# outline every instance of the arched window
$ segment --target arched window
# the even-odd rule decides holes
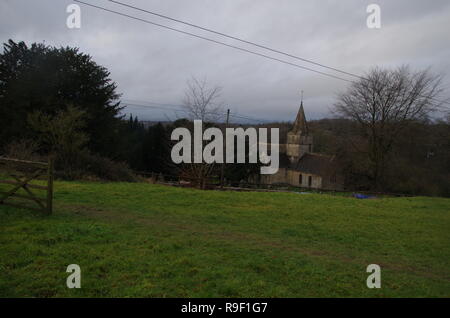
[[[308,176],[308,186],[311,187],[312,183],[312,176]]]
[[[302,185],[303,183],[303,178],[302,174],[299,174],[299,184]]]

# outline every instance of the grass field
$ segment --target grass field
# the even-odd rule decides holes
[[[55,182],[55,210],[52,216],[47,217],[25,210],[0,206],[0,297],[285,297],[450,297],[450,198],[387,198],[376,200],[357,200],[352,198],[314,194],[203,191],[139,183]],[[369,289],[366,285],[366,266],[373,263],[381,265],[381,289]],[[66,266],[77,263],[81,268],[81,289],[67,289],[66,284]]]

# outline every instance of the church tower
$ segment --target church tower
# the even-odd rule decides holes
[[[286,153],[291,163],[297,162],[304,154],[309,153],[313,151],[313,137],[309,134],[305,114],[304,115],[303,101],[302,101],[295,121],[292,130],[288,132],[287,137]]]

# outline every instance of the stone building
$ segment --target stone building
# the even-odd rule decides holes
[[[287,184],[300,187],[317,189],[336,190],[343,190],[343,178],[339,170],[339,166],[334,156],[330,156],[322,154],[314,153],[313,135],[308,131],[308,127],[304,112],[303,103],[302,101],[292,129],[287,135],[286,144],[281,144],[279,148],[280,152],[280,167],[277,173],[273,175],[261,175],[261,182],[267,184]]]

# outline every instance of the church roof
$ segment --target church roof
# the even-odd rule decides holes
[[[302,101],[293,127],[292,131],[296,133],[300,133],[302,135],[307,135],[308,133],[308,129],[305,115],[303,105],[303,101]]]
[[[322,176],[327,174],[334,169],[335,162],[333,161],[334,157],[320,154],[312,153],[306,153],[293,165],[293,169],[301,172],[313,174]]]
[[[324,176],[329,174],[332,172],[337,170],[337,163],[333,156],[315,153],[306,153],[299,159],[295,162],[291,163],[288,156],[284,153],[280,153],[279,160],[279,164],[280,168],[284,168],[289,170],[293,170],[309,174]]]

